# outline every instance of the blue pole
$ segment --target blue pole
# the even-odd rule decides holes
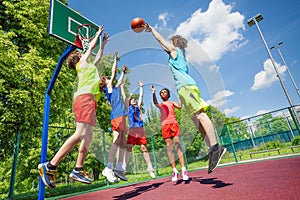
[[[50,95],[55,83],[59,73],[62,65],[64,61],[67,57],[71,51],[75,50],[75,46],[67,46],[64,52],[60,57],[56,66],[56,68],[53,74],[47,89],[46,91],[44,105],[44,113],[42,135],[42,145],[41,152],[40,163],[46,162],[47,158],[47,154],[48,134],[48,128],[50,109]],[[44,188],[45,186],[41,178],[39,178],[39,182],[38,197],[39,200],[43,200],[44,198]]]

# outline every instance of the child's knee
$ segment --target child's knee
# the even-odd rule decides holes
[[[92,141],[92,137],[87,135],[85,135],[82,139],[81,141],[83,146],[84,146],[86,150],[87,152],[89,148]]]
[[[147,148],[145,147],[147,146],[141,145],[141,149],[143,153],[144,153],[148,152]]]
[[[172,150],[172,144],[167,144],[166,147],[167,152],[171,152]]]
[[[120,148],[125,149],[126,149],[126,141],[121,141],[119,145]]]
[[[126,151],[131,152],[132,152],[133,145],[132,147],[132,145],[128,145],[127,143],[126,147]]]

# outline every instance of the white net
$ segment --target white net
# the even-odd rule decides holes
[[[77,33],[81,42],[83,50],[83,51],[87,51],[89,47],[91,41],[95,36],[97,32],[98,29],[99,28],[90,24],[83,24],[77,28]]]

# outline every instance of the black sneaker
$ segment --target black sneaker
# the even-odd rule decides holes
[[[128,178],[124,175],[126,174],[125,170],[119,169],[114,169],[113,172],[114,170],[114,174],[122,180],[124,181],[128,181]]]
[[[212,150],[209,154],[209,159],[208,174],[212,173],[213,171],[218,165],[222,157],[225,153],[226,152],[226,148],[223,147],[219,145],[217,145],[217,149],[216,150]]]

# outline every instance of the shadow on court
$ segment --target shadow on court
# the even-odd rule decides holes
[[[94,199],[109,200],[123,200],[127,199],[134,200],[155,200],[159,199],[174,200],[199,200],[203,199],[218,200],[246,200],[244,199],[259,200],[263,199],[266,200],[295,200],[300,198],[300,191],[299,187],[300,183],[300,155],[294,157],[269,160],[256,161],[247,163],[243,163],[229,166],[219,167],[211,174],[207,174],[207,170],[200,170],[189,172],[190,179],[186,181],[181,180],[181,175],[176,183],[172,182],[170,177],[159,178],[145,182],[132,185],[125,186],[92,192],[66,198],[64,200]]]
[[[113,196],[113,199],[116,200],[124,200],[129,199],[133,197],[136,197],[146,192],[148,192],[152,190],[154,190],[161,186],[161,185],[165,183],[161,182],[159,183],[154,183],[149,185],[138,187],[137,186],[134,190],[126,192],[124,194],[117,196]]]
[[[192,181],[196,182],[200,182],[198,183],[203,184],[212,185],[212,188],[220,188],[233,185],[233,183],[226,183],[222,181],[217,179],[218,178],[211,178],[203,179],[195,177],[194,178],[193,176]]]

